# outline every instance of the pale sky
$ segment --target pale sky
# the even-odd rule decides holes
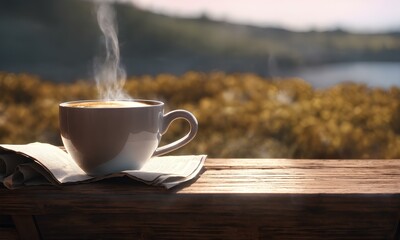
[[[319,30],[341,27],[349,30],[367,32],[371,31],[400,30],[400,0],[288,0],[118,0],[121,1],[132,2],[142,8],[169,15],[189,17],[194,16],[198,16],[205,13],[213,19],[239,23],[250,24],[262,26],[271,26],[286,27],[295,30],[308,30],[312,28]]]

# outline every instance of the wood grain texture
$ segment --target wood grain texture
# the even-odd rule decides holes
[[[80,238],[111,239],[115,238],[144,239],[386,239],[399,239],[400,199],[400,160],[303,160],[281,159],[207,159],[204,170],[198,179],[171,190],[146,186],[126,178],[111,179],[95,183],[66,186],[61,188],[47,187],[32,187],[10,191],[4,188],[0,188],[0,214],[16,215],[27,214],[33,215],[41,235],[45,239],[73,239]]]
[[[15,240],[19,239],[18,234],[16,230],[17,229],[4,228],[0,228],[0,240]]]
[[[0,240],[9,240],[18,239],[18,236],[16,228],[11,216],[7,215],[0,215]]]
[[[20,240],[38,240],[40,239],[40,235],[37,228],[36,223],[32,215],[13,215],[12,218],[17,230],[18,234]]]
[[[231,193],[309,193],[313,194],[318,193],[328,194],[361,193],[397,193],[400,188],[400,160],[311,160],[289,159],[231,159],[224,161],[217,159],[207,159],[207,170],[199,180],[195,184],[188,188],[183,189],[181,192],[190,193],[211,192],[220,193],[224,192]]]

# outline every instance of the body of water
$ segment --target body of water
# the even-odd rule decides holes
[[[316,88],[326,88],[342,82],[347,82],[364,83],[371,87],[376,87],[389,88],[392,86],[400,87],[400,62],[356,62],[352,63],[338,63],[301,68],[287,73],[287,75],[300,77],[311,83]]]

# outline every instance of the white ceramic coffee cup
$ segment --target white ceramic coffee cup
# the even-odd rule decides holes
[[[61,136],[64,145],[67,151],[82,169],[90,175],[101,175],[119,172],[125,170],[134,170],[138,169],[149,159],[153,156],[161,155],[172,151],[183,146],[192,140],[196,135],[198,128],[198,123],[194,115],[187,111],[183,110],[175,110],[164,114],[164,103],[159,101],[151,100],[130,100],[112,101],[90,100],[85,100],[81,101],[66,102],[59,105],[59,116]],[[161,137],[167,130],[170,124],[177,119],[184,119],[190,124],[190,130],[185,136],[171,143],[164,146],[158,147]]]

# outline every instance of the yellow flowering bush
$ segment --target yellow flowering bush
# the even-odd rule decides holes
[[[222,72],[203,73],[199,72],[188,72],[181,76],[162,74],[155,76],[139,76],[128,78],[124,88],[132,98],[156,99],[165,101],[167,111],[179,108],[190,110],[199,120],[199,133],[193,141],[173,154],[207,154],[211,157],[245,157],[320,158],[400,158],[400,89],[395,87],[390,89],[370,88],[365,85],[350,83],[340,84],[327,89],[317,90],[305,81],[297,78],[281,79],[266,79],[253,74],[226,74]],[[44,81],[33,75],[0,72],[0,143],[25,143],[35,141],[49,142],[57,145],[61,144],[58,127],[58,104],[64,101],[97,98],[96,88],[90,81],[79,81],[69,84],[64,83],[60,84]],[[179,120],[173,123],[160,144],[170,142],[185,134],[188,127],[184,121]]]

